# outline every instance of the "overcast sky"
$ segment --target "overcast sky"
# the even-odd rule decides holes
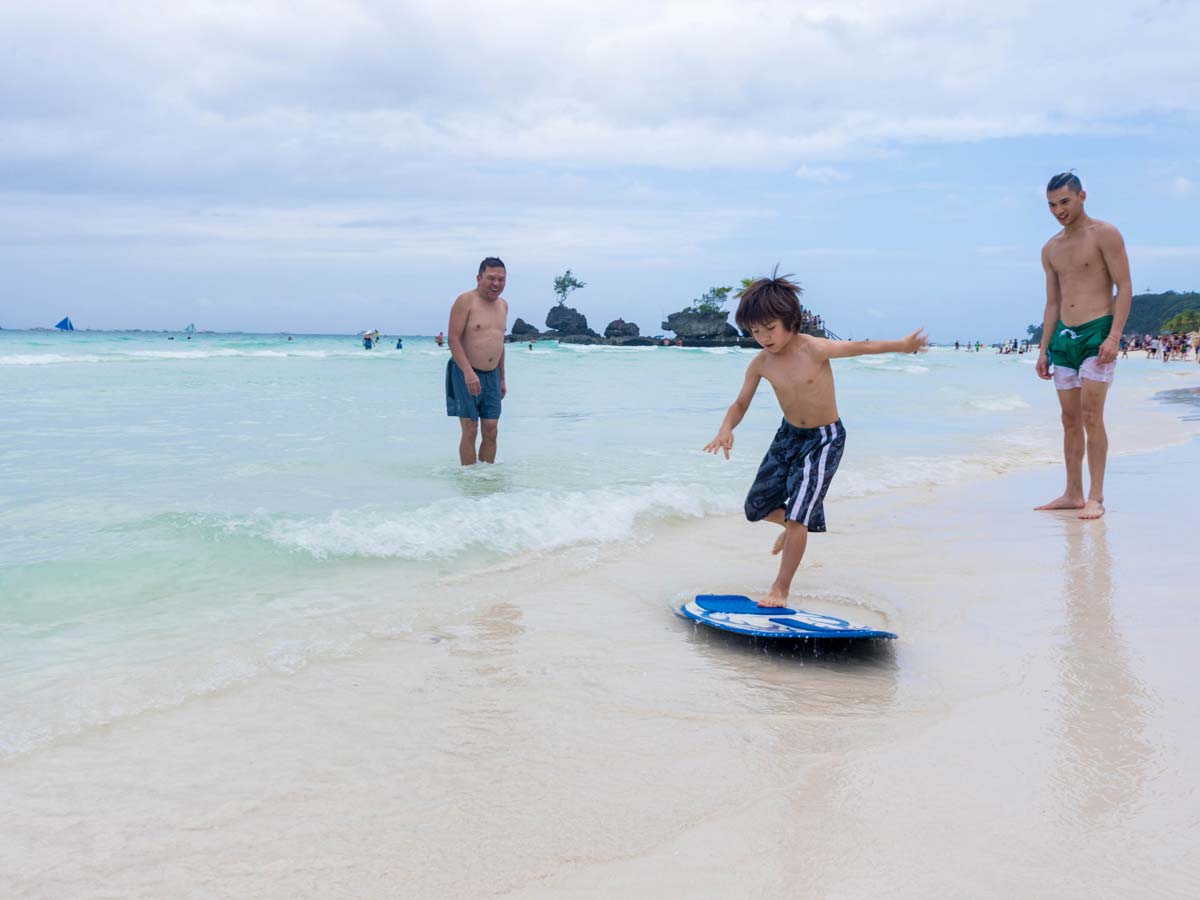
[[[807,302],[842,336],[883,336],[926,324],[935,340],[1013,337],[1041,318],[1044,281],[1037,254],[1056,227],[1044,204],[1048,176],[1073,166],[1086,181],[1089,213],[1121,227],[1129,247],[1136,290],[1200,289],[1200,69],[1195,63],[1200,4],[1178,0],[1094,3],[770,2],[297,2],[51,3],[0,5],[0,327],[44,326],[69,313],[78,327],[288,331],[436,333],[485,254],[505,258],[511,314],[543,326],[555,275],[569,267],[588,284],[570,299],[598,330],[618,315],[655,334],[663,317],[707,290],[781,266],[805,285]]]

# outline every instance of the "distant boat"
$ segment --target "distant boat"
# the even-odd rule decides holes
[[[60,322],[56,324],[55,328],[62,331],[73,331],[75,330],[74,326],[69,317],[64,317]]]
[[[194,323],[190,323],[183,329],[184,333],[191,334],[195,332],[195,327]]]

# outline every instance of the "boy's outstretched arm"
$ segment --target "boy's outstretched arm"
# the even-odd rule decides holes
[[[918,329],[904,338],[895,340],[838,341],[816,338],[820,351],[829,358],[846,358],[855,356],[888,353],[913,353],[922,352],[927,349],[928,338],[923,329]]]
[[[748,409],[756,391],[761,378],[758,368],[757,356],[748,367],[743,385],[737,397],[728,410],[716,437],[703,448],[707,452],[715,454],[721,449],[728,460],[733,444],[733,429],[740,423]]]

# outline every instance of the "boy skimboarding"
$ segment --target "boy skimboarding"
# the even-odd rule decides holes
[[[743,420],[762,378],[772,384],[784,418],[751,486],[744,508],[749,521],[767,520],[785,528],[772,551],[781,555],[779,573],[760,607],[785,607],[792,580],[805,552],[808,533],[826,531],[823,500],[842,457],[846,432],[837,409],[831,359],[893,352],[914,353],[925,349],[928,339],[920,328],[903,339],[888,341],[834,341],[801,333],[802,312],[798,297],[801,289],[786,276],[758,279],[744,290],[734,319],[742,330],[749,330],[762,349],[749,364],[741,391],[727,412],[716,437],[703,448],[712,454],[723,450],[728,459],[733,445],[733,430]]]

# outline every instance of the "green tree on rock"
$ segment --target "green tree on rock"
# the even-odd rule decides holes
[[[569,268],[561,275],[554,278],[554,291],[558,298],[558,306],[564,306],[568,296],[572,291],[586,287],[586,284],[574,276]]]
[[[734,289],[730,286],[718,287],[714,286],[694,301],[690,309],[693,312],[704,314],[715,314],[724,312],[724,305],[728,298],[729,293]]]

